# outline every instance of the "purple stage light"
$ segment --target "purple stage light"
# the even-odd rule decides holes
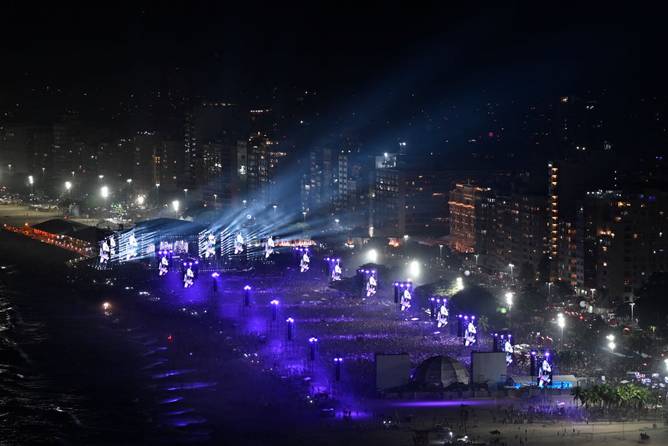
[[[274,323],[277,319],[277,310],[279,303],[279,301],[275,299],[273,299],[270,303],[272,307],[272,320]]]
[[[286,319],[287,327],[287,339],[288,341],[292,341],[293,339],[293,331],[294,319],[290,317]]]
[[[244,286],[244,306],[249,307],[250,305],[250,292],[251,288],[249,285],[245,285],[247,286]]]
[[[335,365],[335,381],[339,383],[341,376],[341,365],[344,359],[340,356],[336,356],[333,358]]]
[[[316,350],[316,346],[318,341],[317,337],[311,336],[308,341],[310,346],[309,351],[309,358],[311,361],[315,361]]]

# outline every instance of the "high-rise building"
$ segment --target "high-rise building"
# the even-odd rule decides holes
[[[334,210],[335,197],[338,191],[336,187],[337,177],[338,172],[335,169],[336,160],[331,149],[327,148],[320,148],[309,152],[308,159],[308,163],[306,167],[307,172],[303,175],[302,194],[302,207],[304,211],[310,212],[329,213]]]
[[[247,116],[234,104],[223,102],[202,102],[190,108],[185,117],[184,138],[184,171],[182,177],[182,186],[193,189],[205,185],[211,178],[206,174],[216,170],[215,163],[222,158],[234,159],[230,156],[215,155],[216,150],[220,150],[224,147],[232,147],[239,139],[243,139],[247,136],[248,123]]]
[[[369,177],[370,163],[368,157],[360,157],[358,152],[348,149],[333,150],[328,148],[319,148],[311,151],[303,168],[301,184],[301,208],[308,212],[330,213],[349,227],[364,227],[368,229],[369,215],[368,217]]]
[[[263,133],[257,132],[242,143],[238,142],[236,146],[237,174],[241,195],[246,196],[249,201],[268,205],[275,202],[277,198],[276,183],[276,177],[279,167],[288,154],[279,148],[276,142]]]
[[[444,235],[448,233],[449,227],[447,215],[448,198],[451,184],[448,177],[441,172],[418,169],[412,170],[402,169],[404,175],[403,180],[404,184],[406,225],[406,232],[410,234],[429,233],[435,235]]]
[[[558,225],[558,242],[556,268],[557,280],[567,283],[571,287],[576,288],[581,284],[581,280],[578,275],[578,251],[578,242],[580,235],[577,231],[577,224],[565,220]]]
[[[498,196],[489,191],[479,196],[475,205],[475,242],[474,251],[478,256],[478,264],[491,270],[509,273],[509,265],[513,264],[514,274],[533,279],[542,277],[548,242],[547,221],[547,202],[543,196],[516,193],[508,196]]]
[[[476,221],[477,215],[481,210],[481,203],[490,190],[473,184],[456,184],[454,189],[450,191],[448,201],[450,217],[450,236],[449,234],[451,248],[462,253],[473,253],[476,248]]]
[[[152,175],[153,186],[167,191],[175,191],[180,183],[179,175],[183,172],[182,142],[175,140],[161,140],[158,146],[154,147],[153,160],[151,171]]]
[[[375,157],[374,167],[369,174],[368,215],[368,230],[370,235],[401,236],[405,234],[405,218],[406,212],[404,198],[405,200],[403,173],[397,166],[397,154],[385,154]]]
[[[641,193],[624,193],[617,191],[600,191],[588,193],[582,206],[584,235],[583,246],[584,289],[595,289],[613,302],[619,303],[624,299],[633,299],[637,290],[655,273],[663,273],[668,271],[668,241],[666,233],[668,226],[668,195],[662,192],[648,190]]]

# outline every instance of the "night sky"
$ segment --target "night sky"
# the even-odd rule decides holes
[[[337,2],[287,6],[242,1],[243,7],[225,2],[169,5],[136,2],[124,5],[26,5],[3,12],[1,32],[2,58],[0,106],[21,119],[49,119],[66,108],[108,110],[119,102],[140,104],[154,100],[156,92],[181,97],[197,97],[232,101],[250,106],[269,105],[292,114],[294,99],[305,91],[318,92],[314,107],[328,127],[334,123],[350,132],[375,134],[379,145],[406,135],[428,133],[435,119],[443,121],[451,108],[474,117],[461,123],[462,132],[488,132],[475,115],[488,103],[518,104],[517,120],[527,104],[553,101],[562,95],[598,95],[602,90],[622,108],[630,96],[663,96],[665,88],[664,44],[668,39],[660,21],[662,11],[617,9],[610,4],[539,7],[518,3],[505,8],[452,6],[445,3],[385,3],[375,6],[343,5]],[[330,129],[317,129],[323,140]],[[443,142],[440,136],[426,147]]]
[[[411,72],[412,76],[396,87],[410,88],[423,83],[480,83],[480,87],[495,88],[499,83],[514,82],[513,89],[521,89],[523,82],[552,73],[551,79],[537,79],[541,83],[563,82],[606,83],[642,75],[659,80],[662,74],[661,51],[665,36],[650,9],[638,12],[591,6],[585,9],[561,6],[543,9],[527,7],[465,9],[436,3],[420,5],[392,3],[370,8],[346,7],[336,4],[289,7],[245,2],[243,10],[224,2],[173,7],[162,4],[125,6],[31,5],[3,12],[2,41],[3,81],[26,80],[49,82],[68,88],[86,88],[96,84],[101,90],[156,85],[175,70],[182,70],[191,87],[201,94],[234,94],[241,91],[266,95],[275,86],[331,90],[350,89],[353,93]]]

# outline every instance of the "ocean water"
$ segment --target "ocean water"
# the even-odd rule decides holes
[[[61,250],[0,231],[0,446],[55,444],[71,445],[208,444],[235,444],[242,445],[291,444],[297,425],[301,431],[315,416],[302,401],[303,383],[284,380],[245,360],[236,345],[234,324],[205,312],[207,301],[168,293],[155,300],[158,289],[128,274],[118,274],[113,287],[99,281],[88,270],[74,271],[63,266],[66,259]],[[113,303],[111,312],[104,312],[101,304],[107,300]],[[151,297],[140,294],[142,290],[150,291]],[[197,313],[181,311],[186,306]]]
[[[70,444],[73,432],[81,431],[82,425],[80,418],[81,406],[81,399],[71,393],[54,390],[53,384],[42,372],[27,352],[28,349],[46,341],[43,323],[27,320],[17,308],[15,302],[22,297],[8,289],[5,283],[0,280],[0,445],[51,444]]]

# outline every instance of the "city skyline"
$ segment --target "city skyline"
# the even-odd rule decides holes
[[[573,5],[453,5],[441,2],[362,4],[189,3],[174,5],[138,2],[108,5],[15,5],[5,8],[0,33],[0,423],[0,444],[187,445],[511,445],[667,443],[668,369],[668,179],[668,94],[663,49],[667,37],[659,8],[592,3]]]

